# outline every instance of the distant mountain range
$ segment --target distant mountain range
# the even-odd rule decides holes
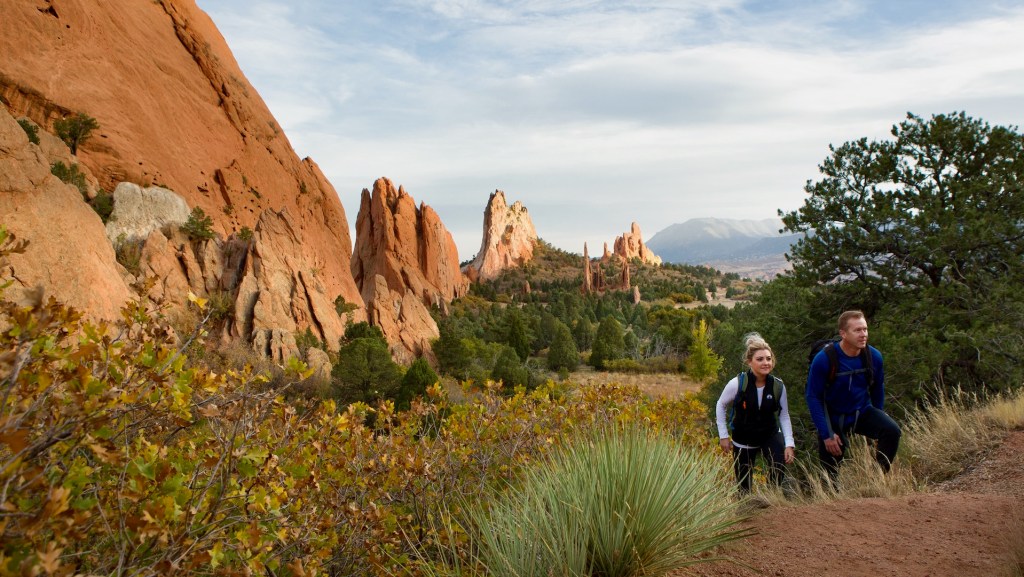
[[[791,246],[801,235],[779,233],[783,226],[781,219],[746,220],[711,218],[697,218],[671,225],[657,233],[645,244],[666,262],[681,264],[703,264],[712,266],[724,272],[736,272],[744,276],[770,278],[789,268],[784,256]]]

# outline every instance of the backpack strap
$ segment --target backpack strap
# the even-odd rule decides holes
[[[743,399],[747,380],[745,371],[741,371],[737,376],[738,385],[737,389],[737,393],[730,408],[728,419],[728,427],[731,433],[734,429],[736,413],[736,408]]]

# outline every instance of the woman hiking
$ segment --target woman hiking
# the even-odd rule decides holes
[[[769,468],[768,478],[772,484],[779,485],[784,477],[785,466],[795,460],[795,447],[785,387],[781,380],[770,373],[776,364],[770,345],[757,333],[750,333],[744,337],[745,352],[742,360],[749,368],[727,382],[715,407],[721,448],[733,454],[736,477],[741,493],[749,493],[751,486],[751,471],[758,455],[762,455]]]

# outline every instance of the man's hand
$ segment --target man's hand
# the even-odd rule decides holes
[[[842,447],[843,443],[838,434],[834,434],[832,438],[824,441],[824,445],[827,452],[833,456],[838,457],[842,455]]]
[[[786,447],[784,451],[784,462],[788,465],[793,463],[795,459],[795,447]]]
[[[720,438],[720,445],[723,450],[728,453],[731,453],[733,448],[732,443],[730,438]]]

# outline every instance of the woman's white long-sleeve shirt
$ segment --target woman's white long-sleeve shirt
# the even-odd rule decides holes
[[[738,377],[733,377],[726,385],[716,404],[716,419],[720,439],[730,438],[726,419],[728,408],[734,403],[738,388]],[[792,425],[789,413],[787,394],[785,384],[783,383],[779,401],[781,408],[779,419],[785,442],[785,447],[795,447]],[[760,405],[765,387],[757,388],[758,405]],[[738,448],[757,448],[739,444],[734,442]]]

